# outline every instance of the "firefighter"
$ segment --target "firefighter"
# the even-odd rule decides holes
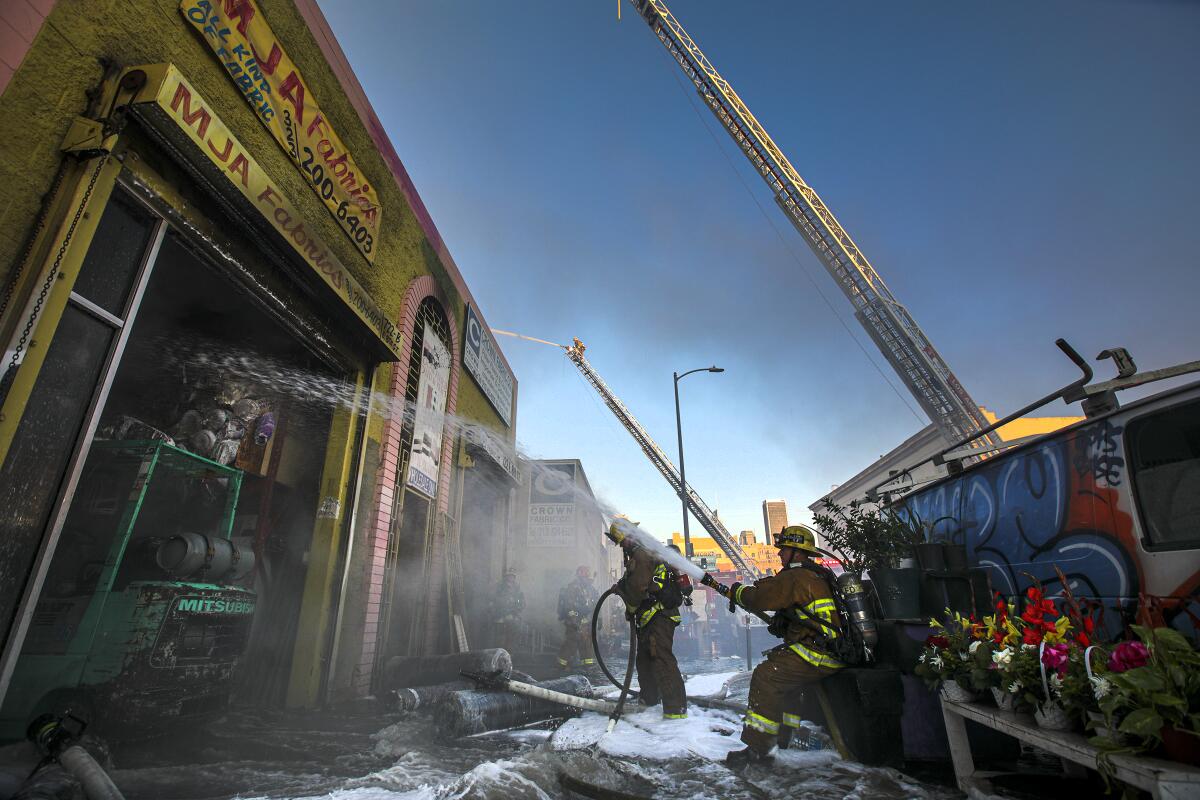
[[[635,621],[637,632],[637,648],[636,663],[640,702],[647,707],[663,703],[663,719],[685,719],[687,715],[686,695],[683,681],[673,649],[674,632],[681,620],[679,609],[683,602],[691,596],[692,588],[686,575],[679,575],[652,552],[627,536],[623,528],[624,523],[614,522],[608,535],[623,548],[625,560],[625,573],[618,583],[618,592],[626,604],[627,616]]]
[[[495,593],[492,610],[493,636],[497,646],[511,651],[520,638],[523,611],[525,600],[519,584],[516,570],[510,568],[505,571],[503,578]]]
[[[752,587],[736,583],[728,589],[731,608],[735,603],[751,611],[776,612],[770,631],[784,640],[754,669],[741,739],[748,747],[728,754],[725,763],[735,767],[771,760],[770,751],[783,731],[799,729],[800,719],[798,713],[804,687],[835,673],[843,665],[829,653],[830,642],[838,637],[841,623],[827,571],[812,562],[811,557],[817,555],[814,532],[803,525],[793,525],[785,528],[773,538],[782,566],[778,574],[760,579]]]
[[[558,655],[558,663],[560,670],[567,671],[576,658],[582,668],[591,668],[595,663],[590,634],[590,626],[589,622],[593,609],[598,599],[598,594],[593,585],[589,568],[585,565],[581,565],[577,568],[575,578],[560,591],[558,603],[558,616],[564,627],[564,639]]]

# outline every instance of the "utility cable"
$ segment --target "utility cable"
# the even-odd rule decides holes
[[[842,315],[835,308],[789,241],[785,238],[772,217],[766,210],[734,164],[728,152],[712,129],[709,118],[702,114],[696,104],[694,86],[686,86],[679,74],[678,66],[668,52],[661,48],[656,48],[662,57],[667,60],[669,69],[681,91],[686,95],[689,105],[697,115],[716,146],[753,202],[814,289],[837,320],[871,365],[883,379],[919,423],[924,424],[928,421],[919,414],[909,401],[854,334]]]

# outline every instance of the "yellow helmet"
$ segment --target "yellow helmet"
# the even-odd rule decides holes
[[[629,536],[629,526],[637,527],[638,523],[632,521],[626,516],[618,513],[615,517],[607,532],[608,538],[618,545],[622,545]]]
[[[790,547],[816,555],[821,555],[816,545],[816,536],[813,530],[803,525],[790,525],[774,536],[774,545],[778,548]]]

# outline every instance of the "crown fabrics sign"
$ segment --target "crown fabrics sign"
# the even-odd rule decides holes
[[[381,213],[377,194],[321,110],[317,100],[252,0],[182,0],[179,11],[202,35],[259,119],[302,173],[310,187],[368,263],[374,263]]]
[[[483,324],[472,306],[468,304],[466,312],[466,331],[463,348],[463,366],[474,379],[505,424],[511,427],[512,417],[513,390],[515,381],[514,375],[505,363],[494,338]]]
[[[527,533],[527,546],[532,547],[553,547],[570,548],[576,545],[575,464],[536,463],[531,465],[530,497]]]
[[[407,480],[409,486],[432,498],[436,495],[440,466],[447,394],[451,366],[450,351],[426,321],[422,341],[422,357],[418,383],[418,394],[415,411],[412,443]]]

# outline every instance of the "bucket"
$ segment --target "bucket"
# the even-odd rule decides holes
[[[168,538],[156,551],[155,560],[159,567],[174,577],[181,578],[190,577],[205,565],[207,553],[207,539],[202,535],[189,532],[184,532]]]
[[[920,570],[911,568],[877,568],[871,571],[872,582],[881,607],[881,618],[913,620],[920,618],[921,614],[920,601]]]
[[[946,563],[943,542],[927,542],[915,545],[917,559],[922,570],[942,571],[946,569]]]

